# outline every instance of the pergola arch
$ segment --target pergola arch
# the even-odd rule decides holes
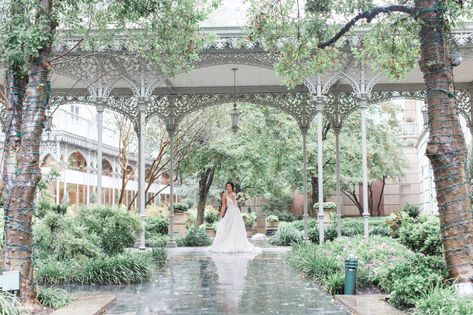
[[[315,109],[308,93],[295,93],[289,94],[264,93],[212,94],[189,94],[157,96],[153,96],[150,101],[149,110],[146,115],[146,121],[156,116],[168,124],[174,123],[176,126],[183,118],[192,113],[202,109],[214,106],[232,103],[248,103],[256,105],[272,107],[280,110],[294,118],[299,125],[304,124],[312,118],[315,114]]]

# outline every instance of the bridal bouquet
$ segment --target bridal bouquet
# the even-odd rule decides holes
[[[236,203],[240,206],[244,204],[244,203],[248,198],[248,196],[241,191],[236,194]]]

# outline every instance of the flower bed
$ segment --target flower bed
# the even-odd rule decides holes
[[[435,287],[448,288],[450,284],[447,278],[448,274],[444,260],[437,256],[427,256],[414,252],[390,237],[378,236],[372,236],[367,240],[360,236],[353,237],[343,237],[321,245],[307,244],[295,246],[288,257],[289,263],[298,270],[317,281],[329,292],[333,294],[342,293],[344,282],[344,260],[348,255],[353,254],[358,257],[357,284],[357,289],[366,289],[375,287],[386,293],[390,293],[390,303],[399,308],[404,309],[413,308],[420,303],[421,299],[429,299],[429,295]],[[421,302],[425,308],[426,302]],[[431,314],[443,314],[441,313],[427,313]]]

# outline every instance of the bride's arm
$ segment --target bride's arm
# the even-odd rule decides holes
[[[223,194],[222,197],[222,201],[220,211],[221,217],[223,218],[225,214],[226,206],[226,194]]]

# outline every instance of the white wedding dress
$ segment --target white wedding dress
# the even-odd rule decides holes
[[[248,241],[244,222],[239,209],[235,202],[228,196],[226,196],[227,204],[227,209],[224,216],[217,224],[216,235],[212,245],[207,249],[211,252],[226,253],[261,253],[261,248],[256,247]]]

